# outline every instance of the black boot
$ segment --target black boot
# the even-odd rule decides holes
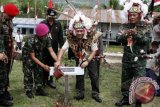
[[[0,106],[13,106],[13,102],[10,100],[5,99],[4,94],[1,94],[0,97]]]
[[[50,77],[50,80],[47,81],[47,85],[54,89],[56,89],[56,86],[54,82],[53,81],[53,77]]]
[[[142,107],[142,105],[140,101],[136,100],[135,107]]]
[[[129,98],[128,97],[124,97],[119,101],[114,104],[117,106],[129,105]]]
[[[84,98],[84,93],[79,93],[81,92],[77,93],[77,94],[74,98],[74,99],[79,100],[85,99]]]
[[[56,84],[55,86],[54,82],[47,82],[47,85],[54,89],[56,89]]]
[[[9,92],[10,91],[5,90],[7,91],[4,91],[4,94],[3,92],[5,99],[10,100],[11,100],[12,102],[13,98]]]
[[[97,102],[101,103],[102,101],[102,100],[99,96],[99,94],[92,94],[92,98]]]
[[[28,98],[34,98],[34,96],[32,92],[33,91],[26,91],[26,94]]]
[[[47,95],[44,91],[43,89],[37,89],[35,95],[40,96],[47,96]]]
[[[9,101],[4,99],[2,100],[1,98],[0,102],[0,106],[13,106],[13,102],[11,101]]]

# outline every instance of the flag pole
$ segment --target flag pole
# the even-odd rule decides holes
[[[29,0],[26,1],[28,1],[27,4],[27,9],[28,19],[29,17]]]
[[[109,40],[111,39],[111,31],[112,27],[111,29],[112,25],[112,14],[113,4],[111,7],[110,15],[111,17],[109,25],[108,40],[107,42],[108,42],[107,44],[109,48]]]
[[[35,26],[37,23],[36,22],[37,18],[37,14],[36,9],[37,11],[36,7],[37,9],[36,4],[37,3],[36,0],[35,1]]]

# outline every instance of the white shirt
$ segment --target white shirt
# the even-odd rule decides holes
[[[159,43],[160,39],[160,35],[159,36],[158,31],[160,33],[160,25],[158,24],[153,27],[152,37],[152,41],[158,41]]]
[[[15,34],[15,41],[18,42],[22,42],[23,40],[23,36],[21,34],[17,34],[16,36]]]
[[[153,69],[151,68],[155,67],[156,59],[156,53],[154,54],[150,54],[149,56],[153,58],[151,59],[147,59],[146,68]]]
[[[62,47],[62,49],[67,50],[69,48],[69,44],[67,39]],[[94,51],[98,50],[98,48],[97,43],[92,43],[91,50]]]

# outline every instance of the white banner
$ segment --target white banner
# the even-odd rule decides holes
[[[84,69],[83,69],[80,67],[60,67],[61,71],[63,71],[64,75],[84,75]],[[53,76],[54,71],[54,67],[50,67],[50,76]]]

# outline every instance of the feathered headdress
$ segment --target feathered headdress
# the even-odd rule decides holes
[[[72,30],[77,28],[81,28],[90,29],[91,28],[93,24],[91,19],[87,17],[82,13],[80,11],[78,12],[77,13],[73,18],[73,19],[70,20],[69,26],[69,30]]]
[[[143,3],[141,0],[130,0],[130,2],[125,2],[124,8],[124,12],[125,12],[127,16],[129,12],[141,13],[142,14],[142,18],[140,19],[142,19],[147,15],[148,11],[148,5]]]
[[[93,25],[93,21],[89,18],[85,16],[82,12],[78,11],[80,12],[76,12],[78,13],[70,20],[69,26],[69,30],[72,31],[79,29],[83,29],[85,32],[85,34],[83,38],[86,39],[87,39],[86,34],[87,36],[87,31],[90,30]],[[75,32],[74,35],[76,35]]]

